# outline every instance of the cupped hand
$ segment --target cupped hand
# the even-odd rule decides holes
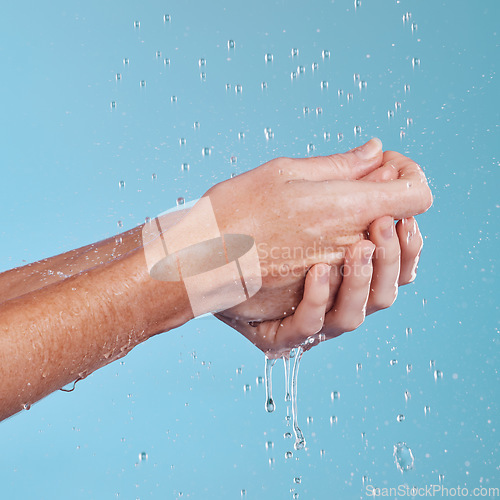
[[[356,243],[348,249],[342,268],[335,268],[323,263],[313,265],[306,275],[302,299],[291,315],[278,319],[259,322],[250,322],[229,316],[224,312],[214,315],[219,319],[237,330],[271,358],[276,358],[287,354],[293,348],[301,345],[307,350],[322,341],[356,329],[363,323],[365,316],[392,305],[397,295],[398,287],[414,280],[423,240],[416,222],[413,217],[399,221],[395,226],[392,217],[387,216],[378,219],[371,224],[369,230],[369,239]]]
[[[305,159],[279,158],[213,187],[208,193],[221,233],[250,235],[255,241],[259,256],[262,279],[262,287],[253,297],[220,313],[221,319],[234,324],[280,319],[298,312],[298,306],[303,296],[305,276],[314,264],[325,263],[337,271],[346,258],[349,264],[349,253],[346,249],[354,245],[360,253],[371,248],[372,243],[363,241],[371,228],[373,234],[378,234],[378,223],[371,227],[375,220],[409,218],[427,210],[432,203],[432,196],[423,172],[415,162],[396,152],[382,152],[380,141],[373,139],[361,147],[343,154]],[[342,279],[339,273],[330,273],[330,302]],[[376,289],[384,289],[388,286],[374,265]],[[382,304],[380,293],[376,293],[368,304],[368,310],[374,310]],[[308,278],[316,283],[316,270]],[[355,253],[353,263],[362,258]],[[402,233],[402,222],[395,232]]]

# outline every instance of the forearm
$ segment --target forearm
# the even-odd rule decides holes
[[[0,273],[0,303],[63,280],[81,272],[114,260],[141,246],[141,237],[142,225],[131,230],[95,243],[20,267]]]
[[[191,318],[191,308],[182,282],[163,282],[152,279],[147,272],[143,248],[131,252],[120,258],[0,304],[0,420],[20,411],[24,405],[33,403],[77,378],[83,378],[97,369],[123,356],[136,345],[154,335],[179,326]]]

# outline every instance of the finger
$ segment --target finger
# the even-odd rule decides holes
[[[356,180],[369,173],[381,166],[383,154],[381,141],[377,138],[373,138],[365,144],[345,153],[341,153],[320,157],[314,157],[306,159],[285,160],[286,164],[284,171],[289,177],[295,180],[323,181],[339,179],[350,180]]]
[[[330,266],[326,264],[316,264],[307,273],[305,281],[303,298],[297,307],[293,315],[283,320],[277,333],[276,344],[293,347],[302,343],[309,337],[319,332],[323,327],[329,295],[330,283]]]
[[[368,174],[360,178],[360,180],[372,182],[382,182],[394,180],[398,178],[398,172],[395,167],[392,163],[386,163],[381,166]]]
[[[423,239],[415,219],[412,217],[410,218],[401,220],[397,223],[396,228],[397,235],[399,239],[401,250],[401,269],[399,279],[399,285],[403,285],[412,282],[415,278],[420,255],[423,245]]]
[[[391,306],[394,302],[397,296],[400,270],[400,259],[401,253],[399,241],[395,228],[393,217],[386,216],[374,221],[369,228],[369,238],[371,242],[375,244],[376,248],[373,259],[373,275],[371,283],[371,288],[367,304],[367,314],[371,314],[377,311]]]
[[[366,305],[368,299],[372,274],[372,258],[375,246],[372,242],[364,240],[355,245],[347,252],[344,267],[344,278],[337,294],[333,308],[327,314],[325,318],[325,323],[322,331],[328,339],[335,337],[345,332],[354,330],[364,321]]]

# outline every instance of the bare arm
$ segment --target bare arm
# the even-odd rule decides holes
[[[0,304],[0,361],[2,380],[0,387],[0,420],[8,417],[77,378],[83,378],[97,369],[123,356],[139,343],[158,333],[180,326],[191,318],[191,310],[182,282],[158,282],[149,276],[144,261],[143,248],[130,252],[122,257]]]

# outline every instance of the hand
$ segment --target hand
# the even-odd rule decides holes
[[[374,221],[369,227],[369,241],[362,241],[352,246],[347,253],[342,273],[338,272],[326,264],[317,264],[311,267],[306,276],[303,297],[292,315],[284,318],[257,323],[226,317],[223,312],[215,316],[241,333],[271,358],[280,357],[299,345],[303,345],[306,351],[323,340],[338,336],[345,332],[353,331],[363,323],[365,316],[392,305],[397,295],[398,286],[408,284],[415,279],[417,266],[423,242],[417,223],[413,217],[398,222],[395,227],[393,218],[386,216]],[[336,290],[332,296],[332,286]],[[338,287],[339,276],[342,281]]]
[[[372,222],[386,215],[396,219],[409,218],[428,209],[432,203],[432,196],[423,173],[419,166],[411,160],[395,152],[382,153],[380,141],[372,140],[360,148],[344,154],[298,160],[279,158],[241,175],[215,186],[208,193],[222,234],[249,234],[255,240],[259,254],[262,274],[262,287],[253,297],[238,305],[225,310],[220,314],[229,322],[274,320],[290,316],[302,298],[306,273],[314,264],[325,263],[337,270],[343,262],[346,248],[364,239]],[[331,288],[336,291],[342,278],[338,274],[336,283],[331,283]],[[360,248],[371,247],[370,242],[362,242]],[[375,302],[368,307],[375,307]]]

